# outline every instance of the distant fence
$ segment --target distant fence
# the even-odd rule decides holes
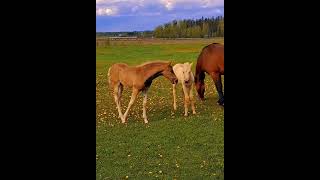
[[[96,47],[106,47],[110,45],[110,41],[109,38],[96,38]]]
[[[208,41],[208,43],[213,42],[218,42],[222,41],[223,42],[224,37],[204,38],[152,38],[132,37],[96,37],[96,47],[106,47],[116,45],[129,45],[129,44],[133,45],[146,44],[170,44],[179,43],[177,44],[184,43],[188,43],[191,41],[197,42],[198,41]]]
[[[143,38],[133,37],[109,37],[110,40],[139,40]]]
[[[96,47],[106,47],[111,45],[115,43],[112,42],[123,41],[121,42],[128,41],[133,41],[137,42],[137,41],[139,42],[143,40],[142,38],[136,37],[105,37],[101,38],[97,37],[96,40]]]

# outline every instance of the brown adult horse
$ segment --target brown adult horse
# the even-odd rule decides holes
[[[153,61],[149,62],[136,66],[130,67],[126,64],[122,63],[117,63],[112,65],[109,69],[108,73],[109,85],[113,90],[115,103],[116,103],[120,119],[121,119],[122,123],[126,122],[129,111],[135,100],[140,91],[142,91],[144,96],[143,103],[143,114],[144,122],[148,124],[146,113],[147,91],[151,85],[153,80],[158,77],[162,75],[168,79],[173,83],[177,83],[178,82],[177,78],[174,73],[170,62],[164,61]],[[122,115],[121,106],[121,97],[123,89],[123,86],[132,87],[132,92],[131,99],[127,108],[126,112]]]
[[[199,98],[204,101],[205,84],[204,86],[205,72],[211,76],[215,84],[219,97],[218,104],[224,106],[224,97],[222,87],[221,75],[224,75],[224,45],[216,43],[213,43],[203,48],[197,60],[196,70],[195,77],[195,83]]]

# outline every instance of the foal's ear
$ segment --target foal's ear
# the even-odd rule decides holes
[[[192,68],[193,62],[189,63],[190,70]]]

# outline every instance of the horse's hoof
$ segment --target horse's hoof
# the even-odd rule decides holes
[[[146,124],[148,124],[148,120],[145,119],[144,122]]]
[[[222,106],[224,105],[224,100],[218,100],[217,103]]]
[[[224,103],[216,103],[219,105],[223,107],[224,107]]]
[[[122,124],[125,124],[126,123],[126,119],[122,118],[121,119]]]

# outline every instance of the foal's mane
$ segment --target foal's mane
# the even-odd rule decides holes
[[[168,61],[148,61],[150,62],[146,62],[135,67],[140,67],[145,68],[145,72],[150,71],[148,72],[152,72],[152,69],[154,74],[153,74],[149,77],[148,78],[144,83],[146,87],[147,87],[151,86],[153,79],[154,79],[161,75],[161,65],[163,68],[163,65],[171,63]],[[157,71],[154,71],[155,70]]]
[[[148,65],[152,65],[161,64],[161,65],[165,64],[169,64],[171,62],[167,61],[162,61],[158,60],[160,61],[152,61],[146,62],[135,67],[140,67]]]

